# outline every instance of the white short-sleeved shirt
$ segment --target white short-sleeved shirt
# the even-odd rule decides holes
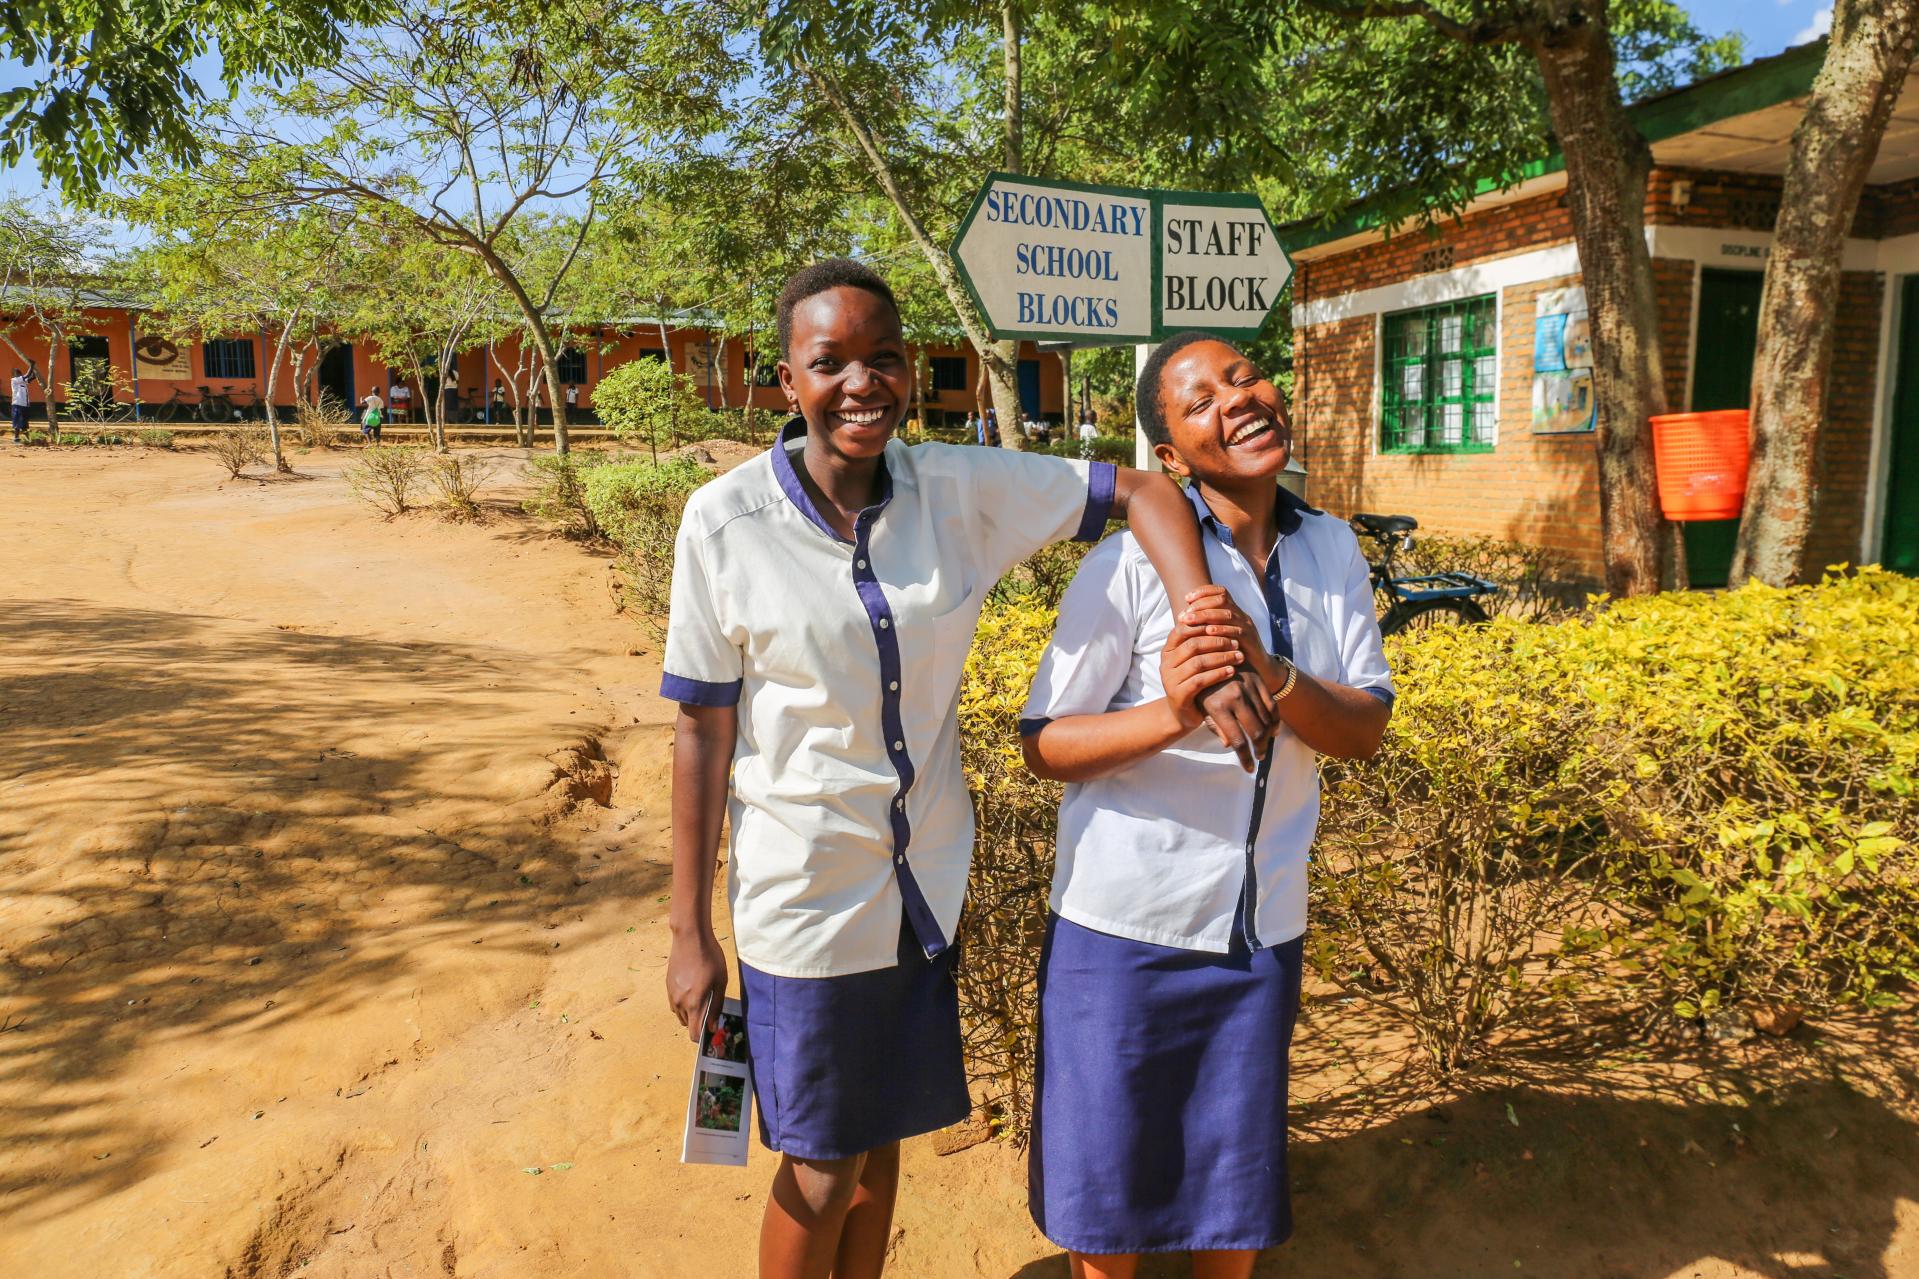
[[[774,448],[694,492],[678,532],[662,695],[686,704],[739,706],[729,809],[732,833],[729,891],[740,960],[777,977],[835,976],[896,966],[902,913],[928,956],[944,951],[958,921],[973,845],[972,807],[961,769],[955,709],[963,668],[985,594],[1010,567],[1051,541],[1099,536],[1111,506],[1117,475],[1111,465],[940,444],[887,443],[877,503],[857,516],[855,540],[843,541],[819,514],[795,471],[806,425],[794,418]]]
[[[11,377],[11,384],[12,404],[16,406],[26,406],[30,404],[30,379],[25,375]]]
[[[407,387],[397,383],[390,386],[389,391],[389,398],[396,405],[410,398],[410,393]]]
[[[384,402],[378,392],[370,394],[363,398],[362,402],[365,407],[371,409],[379,409],[384,408]]]
[[[1069,921],[1106,933],[1155,944],[1212,952],[1229,951],[1236,917],[1253,948],[1300,937],[1306,926],[1306,865],[1318,818],[1318,781],[1313,750],[1282,725],[1267,757],[1251,776],[1203,725],[1171,747],[1107,776],[1064,788],[1050,907]],[[1374,610],[1368,567],[1350,527],[1280,491],[1278,544],[1261,571],[1232,545],[1230,532],[1189,488],[1200,516],[1210,575],[1254,622],[1265,624],[1268,650],[1289,658],[1307,675],[1368,691],[1390,703],[1394,695]],[[1158,664],[1174,618],[1165,591],[1131,533],[1119,533],[1090,552],[1062,600],[1055,635],[1044,655],[1020,723],[1023,734],[1037,732],[1050,720],[1122,709],[1165,697]]]

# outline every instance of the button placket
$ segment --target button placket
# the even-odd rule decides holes
[[[881,718],[889,757],[900,783],[888,815],[895,844],[892,859],[902,896],[905,912],[923,952],[930,958],[942,953],[948,944],[907,860],[912,832],[905,804],[917,774],[906,750],[900,701],[902,662],[892,609],[871,566],[870,536],[873,512],[869,509],[856,519],[853,561],[853,579],[872,627],[881,667],[882,693]]]

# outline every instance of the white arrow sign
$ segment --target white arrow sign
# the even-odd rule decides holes
[[[1104,339],[1115,342],[1148,340],[1153,328],[1153,205],[1147,193],[996,175],[985,186],[955,240],[954,257],[995,337]]]
[[[1084,345],[1152,341],[1192,327],[1231,337],[1257,336],[1292,271],[1270,220],[1257,196],[1094,186],[1001,173],[990,176],[961,225],[952,246],[954,262],[995,338],[1072,341]]]
[[[1256,197],[1219,197],[1231,203],[1169,193],[1159,202],[1161,247],[1159,332],[1165,333],[1187,329],[1258,332],[1291,274],[1291,267],[1264,209]]]

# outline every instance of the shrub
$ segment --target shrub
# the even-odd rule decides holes
[[[527,459],[526,477],[534,486],[534,494],[523,501],[522,508],[529,514],[556,527],[568,536],[590,537],[599,535],[600,529],[595,514],[586,504],[586,477],[592,471],[607,464],[608,459],[602,455],[572,452],[564,455],[537,456]]]
[[[139,431],[139,442],[144,446],[171,450],[174,446],[174,431],[156,428],[149,428]]]
[[[658,360],[634,360],[620,365],[606,374],[594,388],[593,401],[595,412],[623,443],[647,445],[653,452],[685,439],[707,438],[687,431],[706,411],[686,376],[674,373],[666,363]]]
[[[25,440],[28,446],[47,447],[51,442],[51,438],[46,430],[39,429],[30,430]]]
[[[495,459],[475,454],[447,453],[432,456],[427,475],[440,496],[437,505],[442,517],[454,521],[478,520],[484,513],[477,501],[477,491],[495,468]]]
[[[1089,441],[1082,441],[1073,435],[1071,426],[1057,429],[1062,433],[1056,435],[1042,451],[1062,457],[1103,461],[1118,465],[1131,466],[1135,458],[1135,442],[1131,436],[1098,435]]]
[[[1399,699],[1380,754],[1369,762],[1326,761],[1320,835],[1310,868],[1309,958],[1321,978],[1380,1007],[1407,1029],[1435,1071],[1461,1070],[1520,1043],[1510,1032],[1623,1011],[1694,1019],[1733,1004],[1881,1004],[1919,973],[1919,583],[1874,569],[1785,592],[1755,586],[1722,595],[1670,595],[1621,603],[1552,625],[1501,617],[1488,627],[1441,629],[1390,641]],[[963,757],[979,826],[959,977],[973,1079],[1014,1136],[1024,1135],[1033,1061],[1033,981],[1052,865],[1057,788],[1030,777],[1020,760],[1015,721],[1052,624],[1052,586],[1063,574],[1051,551],[1004,579],[989,596],[959,702]]]
[[[629,577],[629,599],[657,641],[663,640],[670,597],[675,537],[688,496],[713,475],[690,458],[678,458],[659,464],[644,461],[609,464],[591,470],[585,477],[585,501],[602,533],[621,548],[620,564]]]
[[[1503,590],[1491,603],[1497,612],[1527,620],[1543,620],[1564,616],[1579,607],[1586,597],[1589,585],[1578,577],[1570,557],[1555,549],[1492,538],[1428,534],[1415,536],[1412,549],[1395,559],[1396,572],[1418,574],[1454,571],[1469,573],[1497,583]],[[1374,545],[1368,540],[1361,545],[1370,552]]]
[[[54,442],[61,446],[76,447],[89,445],[93,443],[92,437],[84,434],[63,432],[59,434]]]
[[[303,445],[312,448],[331,449],[341,431],[352,429],[353,424],[351,417],[341,402],[329,393],[323,392],[315,403],[300,403],[295,409],[294,424],[295,432]]]
[[[344,477],[350,489],[356,497],[391,519],[415,507],[414,499],[427,465],[427,455],[421,447],[372,445],[362,450],[356,460],[345,469]]]
[[[1057,615],[1052,603],[1040,603],[1031,592],[1014,589],[988,596],[967,662],[958,707],[964,772],[973,797],[977,832],[968,903],[958,932],[962,961],[956,973],[963,1012],[969,1072],[999,1130],[1023,1142],[1030,1124],[1037,1027],[1037,969],[1053,867],[1060,785],[1033,777],[1024,765],[1016,722]],[[1049,580],[1044,571],[1028,580]]]
[[[271,457],[266,435],[263,430],[240,423],[231,428],[215,431],[209,448],[216,459],[232,478],[238,478],[246,466],[265,463]]]

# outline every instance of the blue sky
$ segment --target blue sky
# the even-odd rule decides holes
[[[1712,36],[1735,30],[1745,35],[1747,58],[1765,57],[1823,33],[1831,15],[1830,0],[1693,0],[1689,7],[1699,28]],[[0,171],[0,196],[40,197],[45,187],[29,157],[18,167]],[[0,90],[29,82],[32,74],[17,62],[0,60]],[[217,64],[203,58],[208,83],[217,86]]]

